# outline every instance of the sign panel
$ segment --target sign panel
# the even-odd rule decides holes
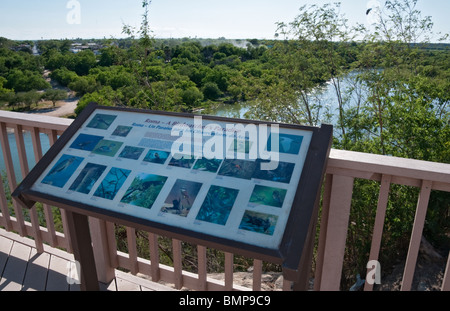
[[[211,242],[245,250],[281,262],[286,255],[281,248],[300,231],[306,234],[302,228],[291,229],[301,225],[308,227],[321,182],[330,146],[331,126],[321,128],[274,124],[222,118],[137,110],[90,105],[71,126],[37,165],[13,194],[29,205],[37,200],[67,208],[74,208],[100,217],[104,215],[117,221],[124,220],[168,233],[182,234],[200,241]],[[298,217],[307,218],[298,224]],[[306,195],[311,200],[300,199]]]

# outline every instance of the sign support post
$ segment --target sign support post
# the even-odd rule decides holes
[[[80,264],[76,266],[81,270],[78,273],[80,284],[81,291],[99,291],[99,286],[96,269],[90,233],[89,229],[88,216],[67,210],[66,212],[70,236],[75,259]]]

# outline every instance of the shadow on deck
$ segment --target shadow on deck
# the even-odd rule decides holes
[[[0,229],[0,291],[80,291],[80,286],[73,281],[72,282],[70,276],[77,275],[69,271],[74,265],[74,256],[61,250],[44,245],[44,252],[39,254],[34,246],[34,241]],[[100,290],[105,291],[172,291],[175,289],[145,279],[131,274],[116,270],[114,279],[107,284],[99,282]]]

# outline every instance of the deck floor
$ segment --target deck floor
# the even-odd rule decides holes
[[[70,284],[70,277],[69,269],[73,265],[74,259],[73,255],[57,249],[44,245],[44,253],[38,254],[34,245],[34,241],[0,229],[0,291],[80,291],[80,286],[76,284]],[[99,283],[101,291],[169,291],[174,289],[121,271],[116,270],[116,277],[109,284]]]

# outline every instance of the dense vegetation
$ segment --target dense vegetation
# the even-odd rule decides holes
[[[43,97],[54,102],[64,95],[53,92],[43,77],[44,70],[49,70],[51,78],[75,92],[80,99],[77,114],[91,101],[102,104],[171,111],[200,111],[221,103],[246,102],[251,108],[245,117],[290,123],[316,125],[326,121],[335,120],[334,148],[344,149],[446,163],[450,163],[450,52],[447,45],[432,45],[426,36],[432,33],[432,21],[416,10],[416,0],[387,1],[372,29],[348,27],[345,16],[339,14],[339,5],[307,6],[300,8],[299,15],[290,23],[279,23],[277,32],[285,40],[243,40],[234,44],[228,41],[210,42],[203,40],[156,40],[152,38],[147,19],[149,1],[143,1],[145,12],[141,27],[138,31],[123,27],[129,38],[121,40],[95,40],[103,46],[97,54],[88,49],[77,53],[70,52],[72,41],[66,40],[39,41],[37,45],[42,55],[34,56],[28,48],[19,48],[23,44],[0,38],[0,101],[14,108],[29,109]],[[356,179],[352,206],[343,282],[347,288],[357,273],[364,275],[370,246],[371,228],[374,221],[379,184]],[[418,193],[417,189],[404,186],[392,186],[388,207],[380,261],[387,266],[397,257],[402,257],[410,235]],[[450,195],[433,191],[424,234],[439,249],[448,251],[450,226]],[[335,98],[333,103],[327,103],[317,90],[319,85],[327,81],[334,87]],[[162,251],[170,259],[170,247]],[[119,246],[126,248],[125,241],[119,238]],[[138,243],[146,244],[145,235]],[[189,258],[185,258],[186,264],[191,266]]]

